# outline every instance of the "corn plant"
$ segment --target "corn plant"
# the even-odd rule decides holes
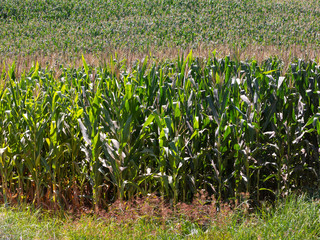
[[[95,212],[118,199],[123,200],[153,193],[161,195],[165,200],[191,202],[199,191],[212,195],[220,201],[228,199],[240,199],[242,193],[248,193],[252,201],[259,203],[262,199],[276,199],[294,190],[309,191],[319,190],[319,142],[319,94],[320,74],[319,65],[313,61],[294,60],[283,75],[283,62],[275,57],[258,64],[255,60],[244,62],[227,57],[220,59],[213,53],[206,59],[194,57],[192,52],[185,58],[181,55],[175,60],[157,63],[147,58],[135,62],[130,70],[124,62],[111,57],[110,63],[104,67],[89,66],[83,57],[83,68],[66,68],[61,65],[60,76],[47,68],[43,69],[37,64],[17,78],[15,64],[2,70],[0,82],[0,152],[1,200],[6,204],[17,203],[29,203],[55,209],[86,206],[91,205]]]

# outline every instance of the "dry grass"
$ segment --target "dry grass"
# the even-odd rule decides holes
[[[159,51],[149,52],[151,51],[139,52],[133,51],[126,49],[120,49],[118,50],[110,49],[104,52],[83,54],[87,63],[93,66],[102,66],[110,62],[110,58],[114,58],[116,56],[119,61],[126,60],[127,66],[129,67],[137,60],[141,60],[147,57],[157,62],[168,59],[172,60],[179,56],[184,55],[185,58],[192,49],[193,56],[205,58],[214,51],[216,51],[218,57],[221,58],[229,55],[234,59],[243,61],[247,60],[254,59],[259,63],[271,57],[276,57],[282,60],[286,66],[295,58],[320,61],[320,51],[311,46],[305,47],[294,45],[287,48],[281,48],[274,46],[263,46],[251,45],[245,48],[241,48],[225,45],[219,45],[210,47],[200,45],[197,49],[189,48],[183,50],[178,48],[169,48]],[[26,69],[30,69],[37,61],[42,67],[46,66],[59,72],[61,65],[68,67],[78,67],[83,65],[82,59],[82,55],[73,56],[72,58],[69,54],[53,53],[49,55],[44,55],[40,54],[26,55],[0,56],[0,62],[6,65],[6,70],[14,61],[16,65],[16,73],[19,77]]]

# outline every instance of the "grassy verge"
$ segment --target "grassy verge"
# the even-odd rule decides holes
[[[251,215],[242,209],[227,210],[225,209],[215,215],[211,216],[209,221],[205,227],[180,214],[155,218],[149,218],[148,215],[141,215],[133,220],[128,216],[120,219],[116,218],[109,218],[85,215],[74,221],[68,214],[63,217],[51,217],[47,214],[32,210],[0,209],[0,237],[4,239],[115,239],[316,239],[320,237],[320,221],[319,216],[320,206],[317,201],[312,201],[304,197],[295,197],[291,196],[277,204],[275,208],[270,208],[264,207]]]

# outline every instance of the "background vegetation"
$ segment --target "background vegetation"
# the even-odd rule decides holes
[[[0,55],[28,55],[38,53],[45,55],[55,52],[69,56],[80,55],[89,52],[103,52],[116,50],[154,52],[163,49],[176,47],[180,49],[206,47],[213,49],[220,45],[235,46],[242,48],[251,45],[273,46],[279,48],[287,48],[294,45],[304,48],[318,49],[320,41],[320,25],[319,21],[320,13],[320,2],[315,0],[302,1],[294,0],[285,1],[279,0],[245,0],[241,1],[235,0],[222,1],[218,0],[203,0],[197,1],[181,0],[124,0],[120,1],[108,0],[36,0],[28,1],[9,0],[0,2]]]

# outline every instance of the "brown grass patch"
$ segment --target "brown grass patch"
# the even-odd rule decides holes
[[[320,61],[320,51],[312,46],[302,47],[304,46],[293,45],[289,47],[283,48],[272,46],[251,45],[244,48],[239,48],[228,45],[206,46],[199,45],[196,49],[188,48],[184,49],[174,48],[168,48],[157,51],[144,51],[138,52],[127,49],[110,49],[103,52],[89,53],[84,53],[83,55],[89,65],[96,66],[102,66],[109,63],[111,59],[115,58],[119,61],[125,60],[128,67],[133,64],[137,60],[141,60],[147,57],[153,61],[158,62],[167,59],[172,60],[184,54],[185,58],[192,49],[193,56],[198,57],[206,58],[214,51],[216,51],[217,57],[221,58],[227,56],[243,61],[254,59],[258,62],[261,62],[271,57],[277,57],[284,61],[284,65],[286,66],[291,62],[293,58],[299,58],[307,60],[313,60]],[[38,53],[31,55],[14,55],[0,56],[0,61],[4,64],[7,70],[15,61],[16,67],[16,73],[18,77],[25,71],[27,71],[38,62],[42,68],[48,67],[58,71],[60,70],[61,66],[68,67],[79,67],[83,66],[82,59],[82,55],[77,55],[73,56],[68,54],[60,53],[52,53],[48,55]]]

